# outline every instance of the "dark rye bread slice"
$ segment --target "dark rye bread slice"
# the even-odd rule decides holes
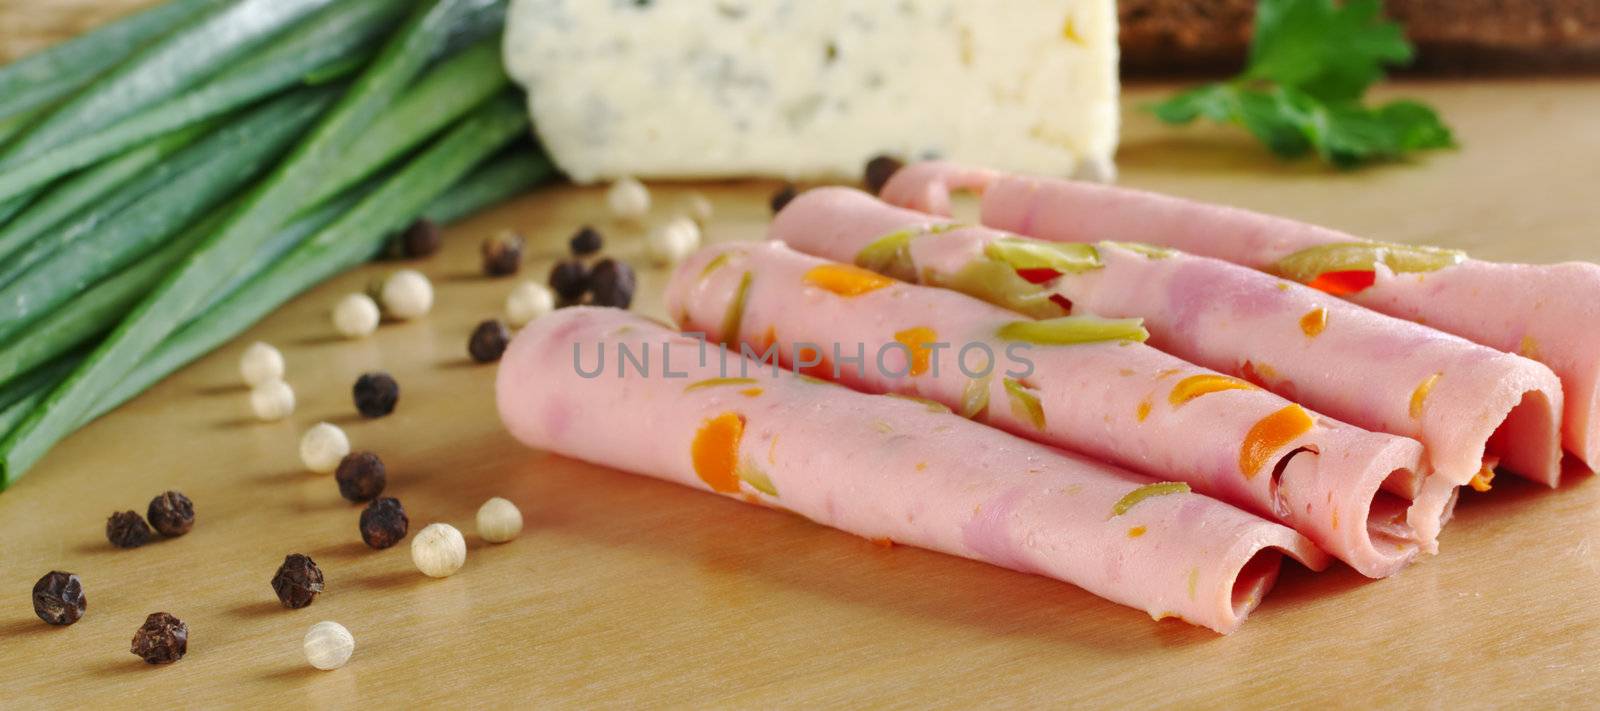
[[[1407,34],[1419,48],[1415,70],[1442,72],[1503,72],[1600,69],[1600,0],[1386,0],[1386,13],[1407,28]],[[1242,64],[1250,34],[1255,0],[1119,0],[1123,74],[1137,75],[1229,72]]]

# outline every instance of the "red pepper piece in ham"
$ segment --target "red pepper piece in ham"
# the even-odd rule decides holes
[[[496,389],[500,416],[511,434],[529,446],[787,510],[869,540],[918,546],[1065,581],[1156,617],[1177,617],[1225,634],[1236,629],[1274,583],[1284,554],[1320,570],[1327,557],[1296,532],[1199,494],[1027,441],[909,400],[863,394],[794,376],[760,371],[759,392],[730,380],[714,346],[705,362],[700,360],[703,343],[621,310],[574,307],[538,319],[516,336],[502,359]],[[601,348],[609,348],[614,359],[620,347],[651,352],[658,369],[647,375],[609,370],[591,378],[580,375],[574,356],[589,370]],[[755,363],[732,356],[727,368],[761,370]]]
[[[1521,355],[1546,364],[1559,378],[1564,392],[1561,425],[1561,444],[1592,469],[1600,469],[1600,327],[1600,265],[1584,262],[1538,265],[1490,262],[1457,256],[1435,268],[1412,270],[1376,260],[1361,278],[1346,274],[1301,274],[1306,282],[1383,313],[1423,324],[1505,352]],[[934,161],[902,167],[881,193],[892,204],[948,215],[951,189],[982,192],[981,222],[991,227],[1045,239],[1068,242],[1114,240],[1157,244],[1274,273],[1320,249],[1377,244],[1343,232],[1257,212],[1131,189],[1063,180],[1004,174],[984,169]],[[1405,246],[1434,254],[1450,252],[1436,248]]]
[[[797,369],[818,362],[803,351],[821,348],[832,367],[823,375],[865,392],[901,394],[933,401],[1009,432],[1152,475],[1187,482],[1199,491],[1292,526],[1366,575],[1381,577],[1397,572],[1422,549],[1433,549],[1433,539],[1420,540],[1407,522],[1408,502],[1391,490],[1414,495],[1421,466],[1422,446],[1411,439],[1371,433],[1317,416],[1248,383],[1200,368],[1138,342],[1119,339],[1051,347],[1007,339],[1009,325],[1037,322],[956,292],[884,280],[871,290],[841,289],[836,279],[816,280],[812,274],[856,269],[797,253],[781,243],[710,246],[679,265],[667,290],[669,310],[685,330],[705,333],[711,341],[741,340],[756,354],[772,347],[772,359]],[[1450,504],[1441,498],[1416,516],[1434,516],[1433,531]],[[729,313],[740,314],[736,333],[730,333]],[[993,367],[985,369],[985,352],[993,355]]]

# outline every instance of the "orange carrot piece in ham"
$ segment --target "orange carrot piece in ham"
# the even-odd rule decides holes
[[[696,433],[691,445],[691,456],[696,474],[714,491],[721,493],[734,493],[740,490],[738,472],[738,451],[744,428],[744,420],[739,414],[730,412],[721,414],[704,422]]]

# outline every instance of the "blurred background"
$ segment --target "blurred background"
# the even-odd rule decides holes
[[[1409,69],[1413,72],[1433,74],[1508,74],[1542,72],[1588,72],[1600,70],[1600,0],[1384,0],[1385,14],[1405,26],[1408,37],[1418,48],[1417,60]],[[1181,74],[1228,74],[1241,67],[1250,36],[1255,0],[1118,0],[1124,78]]]
[[[1419,55],[1409,72],[1435,74],[1600,73],[1600,0],[1385,0],[1386,14],[1403,24]],[[1256,0],[1118,0],[1123,78],[1229,75],[1242,66]],[[142,7],[153,5],[156,0],[0,0],[0,62],[10,61]]]

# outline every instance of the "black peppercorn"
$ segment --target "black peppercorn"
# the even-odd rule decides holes
[[[374,500],[365,508],[360,516],[360,529],[363,541],[369,546],[375,549],[384,549],[394,545],[404,538],[408,532],[409,520],[400,502],[394,497],[383,497]]]
[[[131,646],[131,652],[150,664],[163,664],[175,662],[183,657],[186,652],[188,630],[186,625],[173,615],[163,612],[157,612],[149,615],[143,624],[134,635]]]
[[[605,259],[596,264],[591,274],[590,283],[593,304],[599,306],[609,306],[626,309],[630,306],[636,286],[635,274],[631,267],[624,263],[611,259]]]
[[[398,251],[404,258],[416,258],[429,256],[438,252],[441,246],[442,235],[438,226],[430,220],[424,218],[420,218],[407,227],[398,240]]]
[[[336,469],[336,479],[341,495],[348,500],[359,503],[373,499],[382,492],[386,484],[386,469],[380,458],[374,452],[358,451],[345,455]]]
[[[588,268],[580,261],[573,259],[559,262],[554,265],[550,274],[548,282],[560,301],[569,303],[577,301],[588,290],[590,277]]]
[[[869,192],[875,195],[879,193],[892,176],[905,165],[902,161],[892,156],[881,154],[874,157],[866,163],[864,171],[864,185]]]
[[[569,246],[572,254],[578,256],[587,256],[598,252],[602,249],[603,243],[602,235],[590,225],[584,225],[569,239]]]
[[[52,625],[69,625],[79,620],[86,610],[86,599],[80,579],[74,574],[58,571],[52,571],[38,580],[33,588],[32,597],[35,613],[45,622]]]
[[[147,518],[151,526],[158,532],[167,537],[177,537],[186,533],[194,526],[195,512],[191,500],[178,491],[167,491],[151,500],[147,510]]]
[[[786,183],[777,191],[771,196],[769,203],[772,212],[775,214],[780,211],[792,200],[797,196],[797,188],[792,184]]]
[[[490,276],[502,276],[516,273],[520,269],[525,239],[513,232],[503,231],[482,242],[483,271]]]
[[[394,410],[399,396],[399,386],[395,379],[385,372],[374,372],[361,375],[353,386],[353,397],[357,409],[363,417],[374,418],[386,416]]]
[[[511,336],[508,327],[498,319],[490,319],[482,322],[475,328],[469,340],[468,351],[473,360],[479,363],[487,363],[499,360],[506,348]]]
[[[149,542],[152,536],[151,528],[136,511],[125,511],[113,514],[108,520],[106,526],[106,534],[109,541],[115,546],[121,548],[137,548]]]
[[[318,594],[324,590],[324,577],[322,571],[309,556],[297,553],[288,555],[271,580],[271,585],[283,607],[290,609],[299,609],[310,605]]]

